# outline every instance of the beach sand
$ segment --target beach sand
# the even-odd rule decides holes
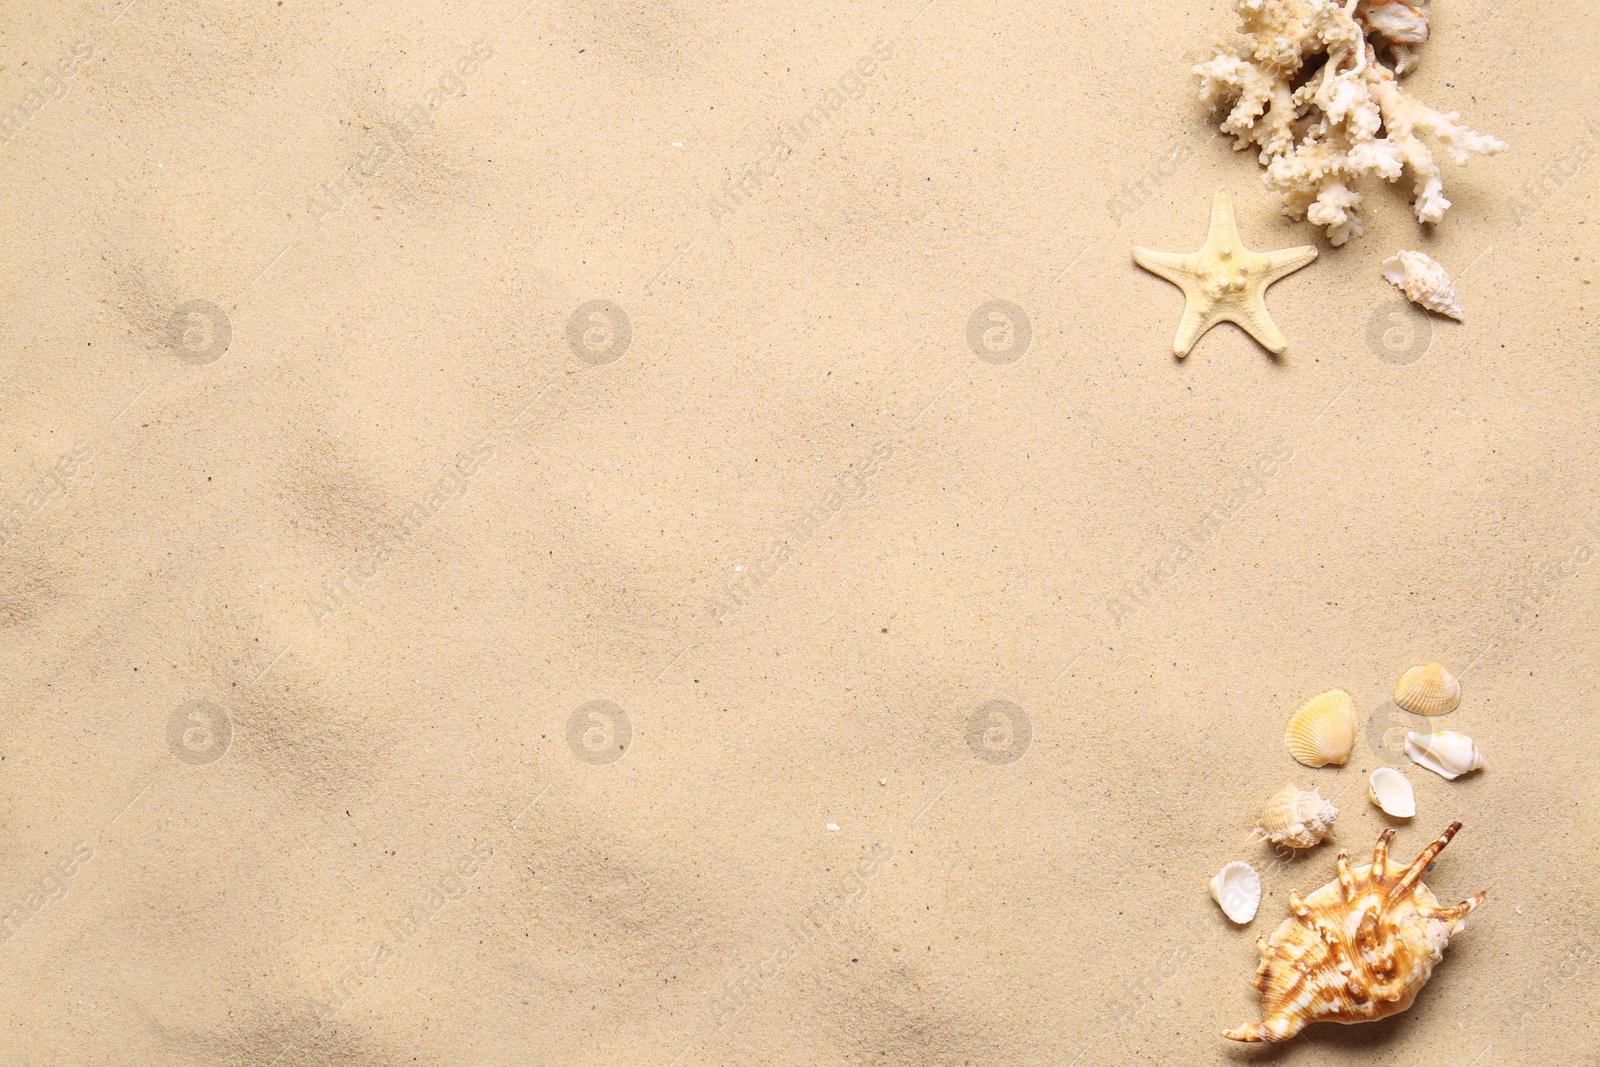
[[[1235,23],[1227,4],[1015,5],[436,0],[432,3],[7,1],[0,40],[0,169],[5,540],[0,561],[0,1062],[12,1065],[1040,1064],[1499,1065],[1596,1062],[1600,955],[1596,698],[1600,644],[1595,54],[1600,10],[1442,0],[1410,92],[1511,143],[1509,153],[1444,169],[1451,213],[1424,232],[1397,187],[1367,186],[1366,234],[1339,248],[1276,210],[1253,156],[1218,135],[1190,70]],[[1254,941],[1389,824],[1406,859],[1455,819],[1465,827],[1425,880],[1445,902],[1489,891],[1411,1011],[1364,1027],[1317,1026],[1282,1047],[1232,1044],[1220,1031],[1259,1018]],[[1216,189],[1228,187],[1250,249],[1316,244],[1321,256],[1267,292],[1289,350],[1276,359],[1230,324],[1173,358],[1182,293],[1134,265],[1129,249],[1197,250]],[[1390,693],[1404,669],[1434,659],[1463,676],[1464,701],[1442,724],[1477,738],[1488,768],[1450,783],[1406,761]],[[1281,743],[1288,713],[1332,686],[1354,695],[1361,730],[1347,766],[1300,768]],[[1262,803],[1291,779],[1336,801],[1335,841],[1286,861],[1249,835]],[[1424,249],[1455,276],[1463,324],[1411,309],[1378,270],[1398,248]],[[1235,858],[1259,868],[1267,891],[1253,925],[1232,926],[1206,893],[1210,875]],[[1417,818],[1393,824],[1364,799],[1366,772],[1397,764],[1417,787]]]

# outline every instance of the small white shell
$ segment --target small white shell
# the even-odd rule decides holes
[[[1262,887],[1259,875],[1250,865],[1241,861],[1234,861],[1225,865],[1210,881],[1210,893],[1232,922],[1242,925],[1250,922],[1256,914],[1261,899]]]
[[[1408,733],[1405,748],[1406,753],[1414,762],[1451,780],[1485,765],[1484,759],[1469,736],[1453,731],[1440,731],[1427,734],[1413,731]]]
[[[1441,265],[1423,252],[1412,250],[1402,250],[1381,264],[1384,278],[1403,291],[1407,299],[1427,309],[1460,321],[1464,318],[1449,275]]]
[[[1393,768],[1379,767],[1372,772],[1369,778],[1369,799],[1388,815],[1398,818],[1412,818],[1416,812],[1414,791],[1408,779]]]
[[[1425,4],[1420,7],[1397,0],[1376,0],[1361,9],[1357,16],[1367,31],[1377,33],[1393,44],[1404,45],[1419,45],[1425,43],[1429,36],[1429,26]]]
[[[1297,849],[1311,848],[1322,841],[1338,815],[1338,810],[1332,803],[1321,796],[1317,788],[1305,792],[1290,782],[1268,802],[1258,822],[1258,828],[1269,842]]]

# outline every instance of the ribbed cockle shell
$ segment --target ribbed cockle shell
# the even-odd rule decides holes
[[[1429,716],[1447,714],[1459,706],[1461,695],[1460,681],[1442,664],[1435,662],[1418,666],[1406,671],[1397,685],[1394,695],[1395,703],[1404,710],[1415,714]]]
[[[1486,892],[1445,908],[1419,879],[1462,826],[1456,821],[1407,867],[1389,862],[1387,852],[1395,830],[1384,830],[1376,843],[1372,865],[1352,869],[1343,850],[1336,859],[1337,878],[1301,901],[1295,893],[1288,895],[1292,915],[1269,937],[1257,941],[1262,960],[1254,983],[1261,992],[1262,1021],[1223,1032],[1226,1038],[1250,1042],[1282,1042],[1313,1022],[1328,1021],[1349,1024],[1377,1020],[1406,1010],[1431,976],[1451,937],[1464,927],[1464,917],[1485,899]]]
[[[1285,733],[1285,742],[1292,756],[1303,765],[1310,767],[1345,764],[1352,752],[1356,729],[1353,700],[1344,690],[1333,689],[1311,698],[1291,716]]]

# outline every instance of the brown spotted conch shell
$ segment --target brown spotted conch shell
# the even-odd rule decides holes
[[[1407,1010],[1432,974],[1452,936],[1464,927],[1464,917],[1486,899],[1486,891],[1450,907],[1442,907],[1420,877],[1462,826],[1455,821],[1407,867],[1390,862],[1386,853],[1395,830],[1384,830],[1376,843],[1372,865],[1352,869],[1342,849],[1336,858],[1337,878],[1301,901],[1293,891],[1288,897],[1292,913],[1270,937],[1257,940],[1262,960],[1254,983],[1261,992],[1262,1021],[1223,1032],[1225,1037],[1244,1042],[1282,1042],[1313,1022],[1324,1021],[1352,1024],[1380,1019]]]

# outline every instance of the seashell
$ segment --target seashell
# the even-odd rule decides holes
[[[1453,711],[1459,704],[1461,692],[1459,680],[1441,663],[1434,662],[1415,667],[1405,672],[1397,685],[1394,696],[1394,702],[1407,712],[1426,716],[1441,715]]]
[[[1403,250],[1383,262],[1382,269],[1385,279],[1403,291],[1407,299],[1427,309],[1460,321],[1463,315],[1450,278],[1443,266],[1424,253],[1413,250]]]
[[[1240,925],[1249,923],[1255,916],[1261,899],[1262,887],[1259,875],[1250,865],[1241,861],[1234,861],[1225,865],[1210,881],[1210,893],[1231,921]]]
[[[1454,731],[1441,731],[1428,734],[1413,731],[1408,733],[1405,748],[1406,753],[1414,762],[1451,780],[1486,765],[1471,737]]]
[[[1291,716],[1285,736],[1285,742],[1294,758],[1307,767],[1319,767],[1331,764],[1342,765],[1348,760],[1354,745],[1356,727],[1352,697],[1342,690],[1334,689],[1318,695],[1307,702]]]
[[[1413,46],[1425,43],[1430,35],[1426,4],[1416,5],[1396,0],[1369,0],[1360,6],[1356,17],[1366,32],[1375,32],[1392,44]]]
[[[1369,799],[1388,815],[1398,818],[1412,818],[1416,812],[1414,791],[1408,779],[1398,771],[1388,767],[1379,767],[1372,772],[1369,778]]]
[[[1270,842],[1297,849],[1312,848],[1324,838],[1338,814],[1337,808],[1321,796],[1319,790],[1301,791],[1290,781],[1284,789],[1269,801],[1258,823],[1258,828]]]
[[[1254,983],[1261,992],[1262,1021],[1223,1032],[1226,1038],[1249,1042],[1282,1042],[1313,1022],[1328,1021],[1350,1024],[1380,1019],[1408,1009],[1439,963],[1451,937],[1463,928],[1465,916],[1486,899],[1486,891],[1450,907],[1442,907],[1420,878],[1462,825],[1455,821],[1407,867],[1390,862],[1386,853],[1395,830],[1386,830],[1377,838],[1372,865],[1352,869],[1343,850],[1336,859],[1337,879],[1321,887],[1303,901],[1292,891],[1288,897],[1292,914],[1269,937],[1256,941],[1262,959]]]

